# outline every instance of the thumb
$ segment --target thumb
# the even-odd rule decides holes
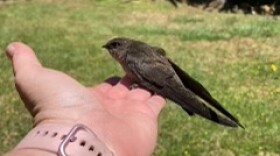
[[[18,42],[14,42],[14,43],[9,44],[6,49],[6,53],[10,60],[11,60],[13,67],[14,74],[17,75],[17,73],[28,73],[32,74],[29,72],[37,71],[34,69],[39,69],[37,68],[42,66],[41,65],[32,49],[26,45],[22,43]],[[23,75],[27,75],[29,74],[25,74]]]

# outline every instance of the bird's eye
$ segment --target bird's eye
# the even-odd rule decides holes
[[[116,48],[120,46],[121,44],[118,42],[114,42],[112,43],[111,44],[111,48]]]

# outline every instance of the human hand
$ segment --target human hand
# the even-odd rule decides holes
[[[34,125],[49,123],[69,124],[76,123],[80,123],[85,125],[89,128],[113,151],[114,155],[126,156],[137,155],[141,156],[150,155],[153,151],[156,143],[157,133],[157,118],[161,109],[164,105],[165,101],[162,97],[156,95],[152,95],[148,92],[142,89],[137,89],[129,90],[128,87],[131,83],[126,77],[119,81],[115,78],[109,79],[108,81],[92,87],[85,87],[69,76],[61,72],[45,68],[41,65],[32,49],[21,43],[11,43],[7,49],[7,55],[10,59],[12,64],[15,77],[15,85],[20,96],[26,107],[34,118]]]

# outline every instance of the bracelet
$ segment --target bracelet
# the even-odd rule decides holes
[[[42,124],[32,129],[22,140],[15,148],[15,150],[24,149],[38,149],[47,151],[58,155],[59,156],[65,156],[69,155],[74,156],[81,156],[79,155],[88,156],[113,156],[113,154],[106,146],[106,145],[99,140],[95,133],[85,126],[81,124],[77,124],[73,126],[64,126],[57,124]]]

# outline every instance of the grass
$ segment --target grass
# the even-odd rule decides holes
[[[170,103],[165,107],[160,116],[159,123],[159,137],[154,156],[214,156],[218,155],[233,156],[277,156],[280,152],[280,106],[279,101],[280,89],[280,46],[279,42],[280,36],[280,25],[278,19],[267,17],[209,13],[184,6],[177,9],[166,3],[145,1],[133,1],[129,2],[109,0],[91,0],[60,1],[35,0],[27,2],[22,2],[0,6],[0,66],[0,115],[0,155],[13,148],[16,143],[23,137],[32,125],[32,120],[19,98],[13,86],[13,79],[10,65],[4,54],[4,48],[10,41],[23,41],[35,49],[40,60],[45,66],[63,71],[75,78],[83,84],[88,85],[96,84],[110,76],[123,74],[121,69],[101,47],[107,40],[115,36],[125,36],[145,41],[151,44],[163,47],[167,52],[168,56],[194,77],[204,84],[221,103],[241,120],[247,129],[230,129],[216,125],[199,118],[190,118],[176,106]],[[279,68],[275,71],[271,70],[273,65]]]

